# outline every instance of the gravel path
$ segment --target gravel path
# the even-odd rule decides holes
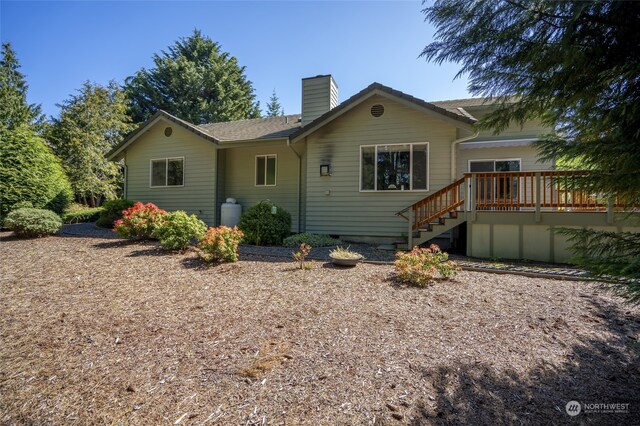
[[[95,223],[79,223],[75,224],[64,224],[60,230],[60,236],[86,237],[99,238],[107,238],[111,239],[116,238],[120,238],[110,229],[104,228],[96,226]]]
[[[493,261],[478,259],[457,255],[451,255],[450,258],[457,261],[461,267],[468,270],[501,273],[510,273],[527,276],[543,276],[553,278],[584,280],[591,280],[588,271],[566,265],[548,264],[536,262],[498,261]],[[119,237],[109,229],[101,228],[92,223],[65,224],[59,233],[63,236],[105,238],[113,239]],[[363,255],[367,262],[392,263],[395,259],[395,251],[385,250],[379,250],[377,245],[344,243],[344,246]],[[268,256],[286,259],[290,259],[295,249],[284,247],[272,247],[241,245],[240,250],[241,255],[251,255]],[[330,261],[329,252],[335,247],[313,247],[308,259],[323,261]]]

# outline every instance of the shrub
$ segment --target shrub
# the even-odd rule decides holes
[[[12,211],[8,214],[4,222],[5,227],[15,232],[18,237],[25,237],[29,238],[36,237],[41,237],[57,233],[62,225],[62,221],[58,215],[50,210],[30,208],[21,208]]]
[[[409,252],[398,252],[396,255],[395,268],[398,280],[411,285],[423,287],[436,278],[452,278],[460,269],[454,261],[448,261],[448,254],[441,251],[437,245],[433,244],[428,248],[415,247]]]
[[[305,263],[306,258],[309,254],[312,248],[311,246],[305,243],[301,243],[303,244],[300,244],[299,249],[297,252],[292,253],[294,259],[298,264],[300,269],[308,269]]]
[[[102,207],[89,207],[79,204],[72,204],[62,216],[63,223],[72,223],[93,222],[97,220],[102,211]]]
[[[188,215],[183,211],[176,211],[163,216],[159,224],[153,232],[153,236],[157,237],[165,250],[182,250],[186,249],[193,238],[200,239],[205,235],[207,227],[204,222],[199,219],[194,215]]]
[[[130,200],[126,199],[113,199],[115,200],[106,201],[102,206],[102,211],[96,223],[96,225],[107,228],[112,228],[117,220],[122,219],[123,211],[133,206],[134,202]]]
[[[332,238],[328,235],[308,233],[300,233],[298,234],[292,235],[284,239],[282,244],[286,247],[297,247],[303,243],[311,245],[313,247],[321,247],[334,246],[339,244],[342,242],[340,240]]]
[[[123,212],[123,217],[114,223],[114,231],[120,236],[124,238],[141,238],[145,239],[152,238],[155,230],[161,223],[163,217],[167,215],[167,212],[159,208],[152,203],[143,204],[137,201],[133,206]]]
[[[32,202],[28,201],[21,201],[16,203],[10,207],[10,210],[15,210],[23,208],[34,208],[34,206]]]
[[[350,248],[336,247],[336,249],[330,251],[330,256],[334,258],[350,260],[351,259],[360,259],[364,257],[360,253],[350,250]]]
[[[198,247],[200,251],[200,255],[206,262],[219,261],[237,262],[239,258],[238,253],[238,247],[243,237],[243,232],[236,227],[232,228],[224,226],[214,228],[209,228],[204,236],[200,241]]]
[[[278,245],[282,243],[283,239],[290,234],[291,224],[291,215],[286,211],[280,207],[276,207],[276,214],[272,214],[272,209],[275,205],[267,200],[259,203],[246,210],[242,215],[238,227],[244,232],[244,242],[248,244],[263,245]]]
[[[11,131],[2,131],[0,135],[1,142],[0,147],[0,185],[0,217],[5,216],[15,204],[21,202],[32,202],[32,207],[50,209],[59,214],[63,213],[72,200],[73,196],[70,184],[58,159],[42,139],[38,137],[27,127],[21,127]]]

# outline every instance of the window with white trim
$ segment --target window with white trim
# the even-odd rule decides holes
[[[414,144],[392,144],[360,146],[360,191],[401,191],[405,190],[422,191],[428,190],[428,179],[429,147],[428,143],[418,143]]]
[[[184,158],[182,157],[176,158],[152,159],[150,163],[150,187],[159,187],[184,186]]]
[[[256,156],[255,175],[255,186],[276,186],[276,176],[277,156],[274,154],[271,155],[260,155]]]

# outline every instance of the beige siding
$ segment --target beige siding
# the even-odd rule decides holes
[[[298,158],[286,145],[286,141],[272,142],[262,141],[251,147],[239,147],[224,149],[226,158],[224,182],[224,196],[235,198],[244,210],[264,200],[268,199],[292,214],[292,231],[298,232]],[[273,154],[277,154],[276,177],[276,186],[255,186],[255,156]]]
[[[399,104],[385,98],[374,96],[317,132],[308,137],[307,153],[306,198],[306,231],[351,236],[381,236],[394,237],[406,233],[407,223],[393,214],[401,209],[450,183],[450,145],[456,136],[456,129],[453,125],[438,118]],[[429,142],[429,192],[419,191],[360,192],[359,179],[360,146],[373,144],[420,143]],[[375,118],[370,115],[371,106],[377,103],[384,104],[385,112],[382,117]],[[323,163],[331,163],[332,177],[319,177],[319,166]]]
[[[609,223],[607,212],[542,212],[538,222],[534,212],[499,212],[477,212],[476,220],[467,222],[467,255],[474,257],[516,259],[525,259],[548,262],[566,262],[572,255],[569,249],[570,244],[565,236],[555,232],[555,228],[576,228],[587,227],[595,230],[617,232],[624,230],[635,232],[640,231],[636,218],[630,217],[625,214],[615,215],[613,221]]]
[[[160,120],[143,135],[138,138],[126,151],[125,156],[128,172],[127,181],[127,197],[133,201],[152,202],[167,210],[185,210],[191,214],[195,214],[209,225],[214,225],[216,221],[215,191],[216,183],[215,175],[216,155],[216,149],[214,144],[201,138],[176,124]],[[184,187],[175,187],[150,188],[150,160],[169,157],[184,157]],[[174,133],[169,137],[164,136],[164,129],[168,126],[172,127]]]
[[[538,162],[538,157],[537,152],[532,146],[517,146],[515,147],[476,148],[472,149],[457,149],[457,176],[461,177],[463,173],[469,171],[469,160],[492,160],[521,159],[521,171],[542,170],[553,170],[554,166],[552,162]]]
[[[478,137],[473,140],[475,141],[502,140],[539,137],[541,135],[551,133],[551,129],[545,126],[538,120],[530,120],[525,123],[522,126],[515,124],[497,134],[496,134],[491,130],[480,130]],[[469,107],[465,109],[476,118],[480,119],[490,112],[491,109],[486,107]]]

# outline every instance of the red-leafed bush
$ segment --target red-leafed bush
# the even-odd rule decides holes
[[[405,283],[417,286],[423,287],[436,278],[452,278],[460,269],[455,262],[448,260],[448,254],[441,251],[437,245],[433,244],[428,248],[415,247],[409,252],[398,252],[396,255],[395,267],[398,280]]]
[[[221,261],[235,262],[239,260],[238,252],[238,247],[244,235],[243,232],[236,227],[231,228],[226,226],[220,226],[220,227],[208,229],[205,236],[200,241],[198,247],[200,251],[200,255],[206,262]]]
[[[142,238],[146,239],[154,237],[153,232],[163,221],[164,216],[168,214],[166,211],[159,208],[152,203],[144,204],[140,202],[136,202],[133,206],[127,209],[122,212],[122,219],[117,220],[114,224],[114,231],[120,236],[124,238]]]

